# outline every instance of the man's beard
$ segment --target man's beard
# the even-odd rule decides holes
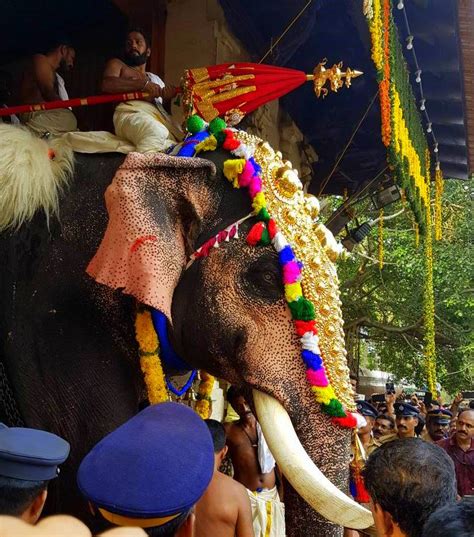
[[[146,52],[142,53],[144,54],[135,54],[125,53],[124,60],[127,65],[133,67],[140,66],[146,64],[148,57]]]
[[[58,70],[63,73],[67,73],[67,72],[72,70],[72,65],[68,65],[65,60],[66,59],[61,59],[60,62],[59,68]]]

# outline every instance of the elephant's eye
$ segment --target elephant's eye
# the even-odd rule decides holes
[[[273,303],[281,298],[283,293],[283,287],[281,275],[276,256],[268,254],[261,257],[257,260],[250,263],[243,276],[243,284],[247,293],[253,297],[265,300],[267,302]]]

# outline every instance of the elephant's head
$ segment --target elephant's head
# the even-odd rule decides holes
[[[291,492],[286,496],[288,535],[308,535],[308,528],[318,528],[317,535],[339,535],[338,525],[361,528],[371,525],[371,514],[342,493],[347,490],[351,432],[327,414],[336,414],[333,398],[343,404],[349,420],[353,404],[345,355],[336,272],[327,254],[333,251],[334,239],[313,222],[318,210],[316,199],[304,195],[296,173],[269,146],[257,138],[241,133],[237,137],[254,158],[254,171],[260,164],[266,202],[273,224],[267,224],[273,244],[253,246],[245,239],[258,220],[253,215],[240,224],[240,232],[229,241],[221,231],[252,213],[251,203],[245,189],[234,189],[222,173],[226,165],[227,178],[233,173],[225,163],[231,156],[224,150],[201,153],[204,159],[132,154],[126,159],[106,193],[109,223],[104,240],[87,270],[97,281],[135,296],[138,300],[163,312],[168,317],[170,338],[176,350],[191,366],[205,369],[216,376],[248,387],[263,431],[285,476],[298,493]],[[317,380],[319,374],[307,371],[302,359],[302,342],[307,335],[304,314],[296,334],[291,295],[299,292],[300,277],[293,277],[301,269],[303,293],[315,305],[321,351],[332,395],[327,397],[329,387]],[[191,262],[192,254],[212,237],[218,237],[216,246]],[[297,258],[291,266],[282,265],[287,238]],[[319,351],[314,337],[303,344],[309,358]],[[322,517],[309,508],[301,498],[305,499]],[[318,385],[328,388],[318,392]]]

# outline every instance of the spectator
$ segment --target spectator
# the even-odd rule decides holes
[[[215,420],[209,419],[205,421],[210,431],[213,440],[215,465],[213,477],[206,491],[196,505],[196,520],[195,537],[205,537],[214,535],[221,537],[254,537],[251,506],[245,487],[231,478],[218,471],[226,455],[227,451],[225,430],[222,424]]]
[[[450,420],[452,419],[452,415],[450,411],[445,409],[438,409],[436,410],[431,410],[426,417],[426,429],[421,436],[423,440],[430,442],[437,442],[446,438],[449,433]]]
[[[455,501],[456,497],[456,488],[453,463],[447,455],[437,446],[415,438],[394,440],[380,447],[369,457],[363,473],[367,490],[371,498],[371,507],[378,535],[398,537],[420,537],[425,523],[429,516],[437,509]]]
[[[239,416],[239,420],[225,424],[228,446],[234,470],[234,478],[246,487],[252,508],[253,528],[256,537],[281,537],[285,535],[284,505],[280,500],[281,496],[276,484],[277,475],[275,461],[267,445],[260,426],[252,412],[244,393],[239,387],[231,386],[227,393],[227,399]]]
[[[193,509],[195,504],[204,493],[213,475],[214,457],[212,440],[208,429],[202,420],[187,406],[173,403],[149,406],[103,439],[93,448],[81,463],[78,473],[79,488],[94,510],[113,525],[142,527],[151,537],[189,537],[193,535],[195,519]]]
[[[455,397],[451,405],[450,410],[453,415],[455,415],[458,413],[460,404],[461,404],[464,398],[462,392],[459,392]]]
[[[369,455],[380,445],[374,438],[373,429],[377,415],[377,411],[374,406],[363,400],[356,401],[358,413],[362,415],[366,420],[366,425],[358,429],[357,433],[364,451],[363,458]]]
[[[474,534],[474,498],[464,498],[462,501],[440,508],[431,515],[424,527],[423,533],[423,537],[472,537]]]
[[[56,478],[59,472],[58,465],[63,463],[67,459],[70,448],[69,443],[57,436],[45,431],[27,428],[9,428],[0,423],[0,514],[7,515],[20,518],[30,524],[34,524],[38,521],[46,500],[49,481]]]
[[[379,414],[376,419],[373,430],[373,435],[377,440],[384,436],[391,434],[394,434],[395,430],[395,419],[391,415],[385,414]]]
[[[439,441],[437,444],[442,447],[453,460],[456,471],[458,493],[461,497],[468,495],[474,495],[474,410],[467,409],[460,412],[457,418],[455,434],[450,438]]]

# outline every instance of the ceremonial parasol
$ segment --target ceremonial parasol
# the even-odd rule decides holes
[[[307,81],[313,81],[315,94],[324,98],[328,93],[330,89],[336,93],[344,84],[349,87],[353,78],[360,76],[362,72],[348,68],[342,72],[342,62],[335,64],[330,68],[325,67],[327,60],[325,59],[315,67],[311,75],[299,70],[263,64],[245,63],[230,63],[207,67],[190,69],[186,71],[183,83],[183,104],[186,115],[197,113],[208,122],[219,116],[224,118],[228,124],[235,125],[247,114],[253,111],[267,102],[280,97],[297,88]]]

